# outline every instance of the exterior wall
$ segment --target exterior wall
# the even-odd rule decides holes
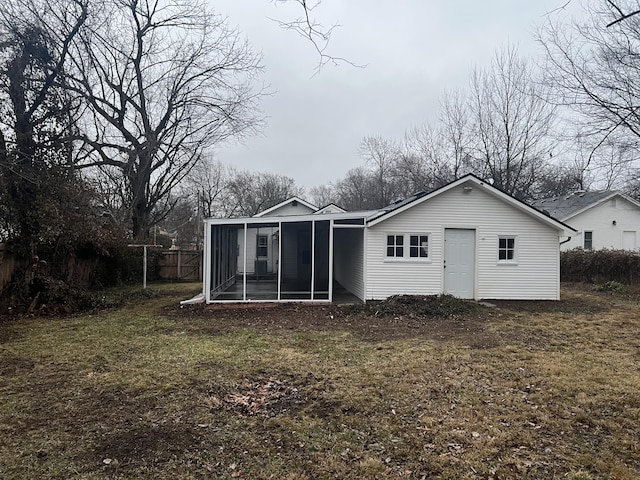
[[[584,246],[583,231],[593,231],[593,249],[620,249],[625,248],[623,241],[623,231],[636,231],[636,241],[635,248],[640,248],[640,209],[636,206],[621,197],[616,197],[593,207],[565,221],[580,232],[569,241],[560,247],[565,250]],[[615,219],[617,225],[612,225]]]
[[[335,280],[352,293],[364,301],[365,298],[365,284],[363,275],[364,269],[364,233],[363,229],[345,228],[334,228],[334,257],[333,261],[334,269],[333,274]]]
[[[394,294],[439,294],[443,292],[444,230],[448,228],[476,229],[475,260],[475,299],[559,299],[559,239],[557,231],[511,205],[493,196],[475,184],[468,193],[460,185],[375,225],[368,229],[366,269],[367,284],[366,299],[383,299]],[[429,257],[425,259],[395,259],[386,257],[386,242],[388,234],[429,234]],[[510,262],[498,261],[498,236],[514,236],[516,240],[515,260]]]
[[[266,258],[267,262],[267,272],[272,273],[277,272],[278,262],[278,242],[273,235],[274,228],[269,227],[260,229],[260,234],[268,235],[268,255]],[[247,228],[247,274],[255,274],[255,263],[257,251],[257,240],[258,228]],[[238,229],[238,262],[237,264],[238,272],[244,273],[244,229]],[[262,261],[265,257],[261,257]]]

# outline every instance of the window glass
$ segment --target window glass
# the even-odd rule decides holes
[[[410,257],[417,258],[428,258],[428,235],[410,235]]]
[[[262,257],[264,257],[268,256],[268,235],[257,235],[257,256]]]
[[[503,261],[514,260],[515,256],[515,237],[499,237],[498,252],[498,259]]]
[[[387,235],[387,257],[404,257],[404,235]]]
[[[584,234],[584,248],[587,249],[592,249],[593,247],[593,232],[591,231],[585,231]]]

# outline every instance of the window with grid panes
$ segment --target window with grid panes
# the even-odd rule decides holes
[[[404,235],[387,235],[387,257],[398,257],[402,258],[404,255]]]

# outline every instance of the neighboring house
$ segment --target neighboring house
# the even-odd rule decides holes
[[[291,200],[253,217],[205,220],[205,254],[203,296],[206,301],[284,301],[289,300],[330,301],[345,290],[362,301],[386,298],[395,294],[451,294],[462,298],[483,299],[560,299],[559,265],[560,243],[576,232],[571,227],[512,197],[473,175],[468,175],[430,193],[422,192],[380,210],[354,212],[312,213],[313,207],[300,199]],[[298,214],[289,214],[295,200]],[[266,259],[267,265],[257,263]]]
[[[579,231],[567,242],[561,245],[562,250],[580,247],[587,249],[619,249],[636,250],[640,245],[640,203],[633,199],[619,192],[613,191],[602,191],[584,192],[580,191],[568,195],[541,200],[534,203],[535,207],[564,222],[568,223]]]

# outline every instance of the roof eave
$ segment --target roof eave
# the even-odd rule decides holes
[[[535,208],[511,196],[472,174],[469,174],[427,194],[397,209],[382,214],[372,219],[368,222],[368,226],[373,226],[383,222],[390,218],[419,204],[465,183],[471,182],[480,187],[485,188],[487,192],[506,201],[522,211],[557,230],[563,232],[577,232],[574,228],[555,218],[544,214]]]

